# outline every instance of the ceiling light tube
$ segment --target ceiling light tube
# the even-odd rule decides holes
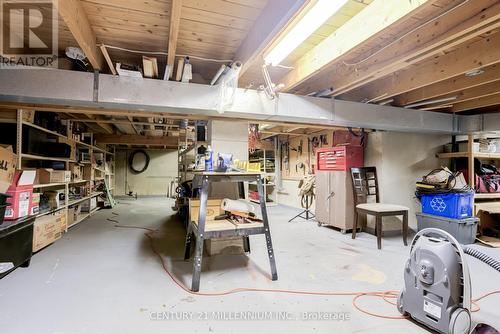
[[[264,58],[266,64],[270,64],[274,66],[278,65],[322,25],[343,6],[349,1],[347,0],[318,0],[307,13],[300,19],[298,23],[293,26],[279,42]]]

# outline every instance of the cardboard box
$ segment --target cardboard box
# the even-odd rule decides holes
[[[223,214],[225,212],[221,208],[222,199],[210,199],[207,201],[206,218],[206,222],[214,220],[216,216]],[[189,213],[190,211],[189,217],[190,221],[198,221],[199,214],[200,200],[194,199],[189,199]]]
[[[61,238],[62,232],[62,225],[65,224],[64,212],[60,211],[57,213],[40,217],[37,218],[34,223],[33,246],[33,252],[39,251],[41,249],[49,245],[57,240]]]
[[[31,211],[30,215],[35,215],[39,213],[39,205],[41,193],[35,193],[35,191],[32,195],[32,200]]]
[[[16,155],[13,153],[12,146],[6,146],[0,145],[0,193],[5,193],[9,187],[12,183],[14,175],[16,168]]]
[[[64,205],[65,201],[64,200],[65,191],[63,190],[54,190],[52,191],[45,191],[44,194],[48,198],[48,202],[50,206],[51,209],[56,209]]]
[[[226,238],[222,238],[212,239],[205,240],[204,245],[207,256],[219,255],[217,254],[233,255],[244,254],[243,237],[230,237]]]
[[[67,226],[68,228],[72,226],[75,223],[76,219],[75,215],[76,209],[76,207],[70,207],[68,208],[67,221]]]
[[[91,166],[93,165],[85,165],[83,168],[83,179],[88,180],[93,180],[94,178],[94,168]]]
[[[36,175],[36,171],[21,171],[19,170],[15,172],[13,181],[6,193],[12,197],[7,199],[8,206],[6,207],[5,220],[15,220],[27,216],[31,213],[32,204],[33,184]]]
[[[35,111],[33,110],[23,110],[22,115],[23,121],[31,123],[34,123],[35,115]]]
[[[60,183],[64,183],[72,181],[71,180],[71,171],[59,170],[54,170],[49,168],[46,168],[42,169],[38,169],[36,170],[37,174],[37,180],[38,184]]]
[[[80,165],[76,163],[72,163],[70,164],[71,180],[74,181],[79,181],[83,180],[83,166]]]
[[[81,205],[81,212],[85,212],[87,213],[91,211],[97,207],[97,198],[95,197],[91,197],[90,200],[82,202]]]

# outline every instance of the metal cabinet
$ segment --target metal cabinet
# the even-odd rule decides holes
[[[346,233],[352,229],[354,220],[354,201],[351,176],[349,172],[341,171],[335,171],[331,172],[325,171],[316,171],[316,205],[315,214],[319,225],[325,225],[332,226],[338,229],[343,233]],[[362,226],[363,222],[361,220],[358,226]]]

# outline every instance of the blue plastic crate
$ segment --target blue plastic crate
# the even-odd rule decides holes
[[[466,193],[450,193],[430,194],[422,195],[421,199],[422,211],[423,213],[445,217],[456,219],[468,218],[473,216],[473,212],[474,192],[468,192]]]

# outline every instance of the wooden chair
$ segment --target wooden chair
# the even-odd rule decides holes
[[[375,167],[365,167],[363,168],[351,168],[351,172],[354,200],[354,224],[351,237],[355,240],[359,214],[363,214],[375,216],[376,220],[375,232],[377,236],[377,243],[378,249],[381,249],[382,229],[382,217],[391,216],[403,216],[403,226],[402,228],[404,245],[407,246],[408,222],[408,208],[400,205],[388,204],[380,203],[377,174]],[[376,203],[365,203],[370,196],[375,196]]]

